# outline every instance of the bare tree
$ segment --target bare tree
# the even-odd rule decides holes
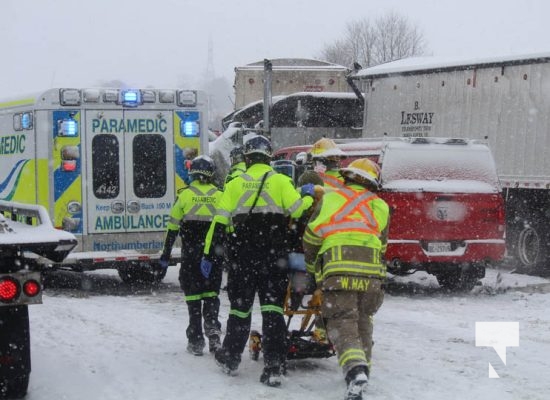
[[[355,20],[347,23],[344,37],[336,40],[332,43],[326,44],[319,54],[318,58],[345,66],[351,66],[354,62],[358,62],[364,67],[372,66],[406,57],[424,54],[426,46],[425,40],[420,28],[413,24],[404,17],[395,12],[391,11],[374,21],[367,19]]]

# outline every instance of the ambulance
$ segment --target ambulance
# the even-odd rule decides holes
[[[178,191],[185,186],[185,159],[188,154],[208,153],[207,96],[203,91],[175,89],[54,88],[35,96],[0,102],[0,200],[41,205],[47,209],[55,228],[70,232],[78,238],[78,245],[63,262],[51,265],[55,268],[83,271],[102,269],[116,269],[122,280],[128,283],[160,281],[165,274],[157,268],[169,213]],[[172,263],[178,262],[179,250],[175,249]]]

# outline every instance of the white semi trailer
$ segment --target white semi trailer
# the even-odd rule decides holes
[[[525,266],[539,266],[547,263],[550,254],[550,114],[550,53],[533,55],[457,61],[432,57],[410,58],[357,71],[353,78],[365,95],[365,107],[363,137],[385,136],[456,137],[480,139],[488,142],[494,156],[506,203],[507,225],[507,249],[509,257]]]

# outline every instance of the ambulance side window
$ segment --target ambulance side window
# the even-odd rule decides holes
[[[163,136],[156,134],[140,134],[134,137],[132,146],[133,158],[134,193],[141,198],[159,198],[165,196],[167,189],[166,147],[166,141]]]
[[[99,134],[94,137],[92,141],[92,168],[93,190],[96,197],[100,199],[107,199],[116,198],[119,194],[120,185],[119,166],[119,143],[116,135],[106,134]]]

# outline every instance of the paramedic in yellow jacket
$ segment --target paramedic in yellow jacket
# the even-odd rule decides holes
[[[215,360],[226,374],[235,375],[248,339],[251,325],[252,309],[257,292],[262,316],[262,342],[264,366],[260,381],[269,386],[281,385],[280,370],[287,353],[285,344],[287,331],[283,311],[284,300],[288,284],[286,260],[287,255],[288,217],[297,218],[313,204],[314,186],[309,184],[300,192],[296,190],[291,179],[287,176],[274,171],[270,164],[272,153],[270,141],[262,135],[256,135],[245,142],[244,149],[247,171],[227,183],[218,205],[217,211],[207,236],[202,265],[206,271],[220,268],[212,263],[212,257],[228,250],[224,246],[232,246],[236,258],[229,269],[227,287],[230,307],[225,336],[221,347],[215,354]],[[233,233],[226,238],[226,227],[232,225]]]
[[[372,321],[373,316],[381,305],[383,300],[382,282],[386,275],[386,269],[383,259],[387,244],[387,236],[389,224],[389,208],[386,202],[376,195],[379,185],[379,166],[365,157],[354,161],[346,168],[339,169],[344,181],[344,187],[340,190],[326,192],[307,225],[303,240],[306,265],[309,272],[314,274],[318,285],[323,291],[322,315],[326,320],[329,339],[333,342],[348,386],[345,399],[363,399],[368,379],[371,358],[373,326]]]
[[[175,203],[171,210],[163,251],[161,257],[161,266],[167,268],[172,249],[179,231],[182,241],[181,265],[179,273],[180,285],[184,292],[189,314],[189,324],[186,331],[188,342],[187,351],[197,356],[202,355],[205,344],[204,333],[209,341],[209,351],[214,352],[220,345],[221,324],[218,318],[220,303],[218,296],[221,283],[221,271],[215,271],[208,278],[202,275],[200,268],[204,245],[204,240],[215,212],[215,208],[222,192],[212,183],[215,170],[214,161],[209,156],[198,156],[191,161],[189,170],[190,182],[179,194]]]
[[[243,148],[242,146],[238,145],[231,150],[229,155],[231,164],[230,169],[227,175],[225,180],[225,184],[226,184],[233,179],[246,171],[246,164],[244,159]]]

